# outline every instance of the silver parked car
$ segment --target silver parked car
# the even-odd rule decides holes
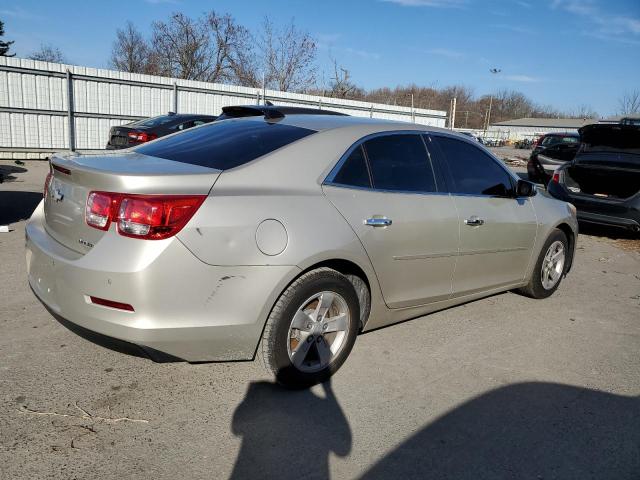
[[[26,226],[29,283],[39,299],[56,315],[96,332],[190,361],[248,360],[260,352],[266,365],[282,384],[307,385],[328,379],[347,358],[359,332],[373,329],[513,288],[537,299],[552,295],[571,266],[578,233],[574,207],[552,198],[515,176],[480,143],[449,131],[420,125],[337,116],[297,115],[232,119],[196,127],[129,150],[95,156],[66,154],[53,155],[44,198]]]

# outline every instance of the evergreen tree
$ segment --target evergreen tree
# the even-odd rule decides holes
[[[11,45],[15,42],[11,41],[4,41],[0,40],[0,56],[4,56],[11,57],[15,56],[15,54],[10,54],[8,53]],[[4,24],[0,19],[0,38],[4,36]]]

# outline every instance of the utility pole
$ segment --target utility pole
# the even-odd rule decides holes
[[[490,97],[490,101],[489,106],[487,111],[486,120],[485,133],[488,128],[489,128],[491,112],[492,108],[492,94]]]
[[[415,118],[414,101],[414,96],[412,92],[411,94],[411,112],[412,122],[415,123]]]
[[[453,99],[452,99],[450,100],[449,101],[449,130],[451,130],[451,115],[453,112]]]
[[[490,97],[490,101],[486,117],[485,134],[489,127],[490,123],[491,114],[492,106],[493,93],[491,93]],[[496,75],[500,74],[501,73],[501,69],[497,68],[492,68],[489,70],[491,74]]]
[[[453,97],[452,104],[452,112],[451,129],[453,130],[455,127],[456,107],[457,103],[457,98],[455,97]]]

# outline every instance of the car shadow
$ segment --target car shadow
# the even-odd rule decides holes
[[[0,165],[0,183],[15,181],[17,177],[16,177],[11,174],[18,173],[22,173],[27,172],[27,169],[23,167],[19,167],[12,165]]]
[[[423,428],[382,458],[360,477],[365,480],[395,478],[444,479],[550,479],[640,479],[640,397],[626,397],[589,389],[550,383],[522,383],[496,389],[465,403]]]
[[[0,191],[0,225],[6,225],[18,222],[29,218],[39,203],[42,199],[42,192],[10,191]]]
[[[234,412],[231,431],[243,441],[230,478],[235,479],[265,478],[282,480],[304,478],[329,479],[329,456],[332,452],[340,457],[350,454],[352,442],[351,430],[346,417],[335,396],[329,380],[321,385],[324,396],[317,395],[313,389],[297,390],[288,390],[273,383],[263,381],[251,383],[243,400]]]
[[[55,320],[68,330],[82,338],[98,346],[118,353],[141,358],[149,359],[157,363],[163,363],[184,362],[184,360],[156,350],[149,347],[137,345],[92,331],[66,320],[46,305],[41,302],[44,307],[52,316]]]
[[[628,229],[607,226],[584,222],[580,222],[579,227],[579,233],[581,234],[608,238],[616,240],[639,240],[640,235]]]

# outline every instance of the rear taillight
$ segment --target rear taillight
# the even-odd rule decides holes
[[[146,142],[153,140],[157,138],[157,134],[154,133],[140,132],[133,131],[128,133],[128,137],[133,140],[139,142],[143,143]]]
[[[556,172],[556,173],[553,174],[552,179],[551,181],[555,183],[559,183],[560,179],[560,174]]]
[[[88,225],[102,230],[108,230],[111,222],[117,222],[117,230],[121,235],[135,238],[156,240],[168,238],[178,233],[192,217],[205,199],[207,195],[132,195],[104,192],[91,192],[87,200],[85,219]]]
[[[53,173],[50,171],[47,175],[45,181],[43,191],[43,197],[46,198],[49,191],[49,188],[53,177]]]
[[[113,217],[113,212],[119,200],[119,195],[105,192],[91,192],[88,197],[85,209],[85,219],[87,224],[92,227],[102,230],[108,230]]]

